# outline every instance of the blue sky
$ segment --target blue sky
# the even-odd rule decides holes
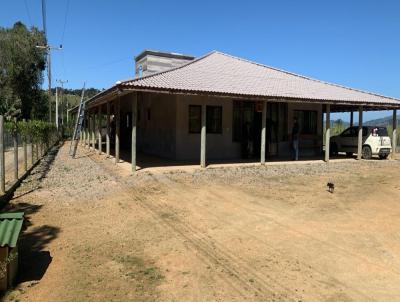
[[[135,75],[133,57],[145,48],[177,52],[199,56],[213,50],[218,50],[234,55],[323,80],[400,98],[400,1],[393,0],[313,1],[284,0],[280,1],[221,1],[133,0],[110,1],[106,0],[47,0],[47,22],[49,42],[53,45],[63,44],[64,50],[53,52],[53,79],[68,79],[68,88],[80,88],[86,80],[89,87],[107,88],[118,80],[131,78]],[[41,27],[41,0],[1,0],[0,26],[7,27],[20,20],[26,24]],[[366,113],[366,119],[389,115],[384,113]],[[340,115],[343,119],[348,119],[348,115]]]

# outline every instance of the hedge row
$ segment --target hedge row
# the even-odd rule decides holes
[[[57,129],[54,124],[38,120],[33,120],[31,121],[20,121],[16,122],[10,121],[5,122],[5,129],[12,133],[16,132],[26,141],[31,140],[36,143],[50,143],[51,137],[57,133]]]

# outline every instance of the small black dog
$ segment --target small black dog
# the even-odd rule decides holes
[[[335,186],[333,182],[329,182],[327,183],[328,191],[331,193],[335,192],[334,191]]]

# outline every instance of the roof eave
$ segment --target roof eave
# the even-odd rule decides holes
[[[323,99],[303,98],[271,95],[271,96],[254,95],[240,94],[220,92],[198,91],[194,90],[174,89],[169,89],[154,87],[135,86],[129,87],[123,87],[127,85],[121,85],[120,89],[124,91],[132,91],[153,92],[157,93],[180,94],[198,95],[223,97],[240,99],[253,100],[271,100],[284,102],[301,103],[305,102],[310,103],[337,105],[353,107],[354,106],[365,106],[370,107],[383,108],[380,110],[391,109],[400,109],[400,104],[394,104],[375,102],[366,102],[362,103],[358,101],[344,100],[331,100]]]

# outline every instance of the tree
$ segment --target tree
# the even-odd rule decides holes
[[[43,81],[43,72],[45,68],[46,51],[36,48],[36,45],[46,45],[44,34],[35,27],[33,27],[29,30],[23,23],[17,21],[12,28],[4,28],[0,27],[0,114],[8,116],[14,116],[27,119],[32,118],[42,119],[46,117],[47,111],[47,96],[44,95],[40,88]]]

